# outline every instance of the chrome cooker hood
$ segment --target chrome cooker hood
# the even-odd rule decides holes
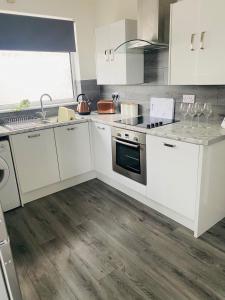
[[[135,50],[139,51],[143,50],[147,51],[151,50],[158,49],[168,48],[169,44],[169,38],[170,16],[170,4],[177,2],[177,0],[138,0],[138,23],[137,34],[138,38],[134,40],[127,41],[116,48],[115,51],[122,52],[126,52],[130,50],[132,52]]]

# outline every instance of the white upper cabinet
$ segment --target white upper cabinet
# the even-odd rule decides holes
[[[96,29],[96,59],[97,79],[97,83],[102,85],[107,84],[136,84],[144,82],[144,55],[140,53],[134,52],[128,53],[124,51],[114,51],[118,46],[126,41],[138,38],[137,37],[137,22],[134,20],[129,20],[125,19],[115,23],[102,27]]]
[[[198,63],[197,67],[198,71],[198,84],[225,85],[225,37],[224,33],[225,23],[225,19],[224,15],[225,9],[225,0],[201,0],[200,19],[200,26],[199,31],[201,35],[201,40]]]
[[[189,84],[191,85],[196,83],[196,66],[199,43],[198,24],[198,10],[196,4],[199,1],[193,0],[183,1],[179,2],[175,5],[171,5],[171,24],[170,47],[170,83],[176,85]]]
[[[54,133],[53,129],[43,130],[37,131],[21,134],[11,136],[11,143],[13,151],[13,155],[16,167],[19,183],[20,189],[23,194],[45,187],[60,181],[59,175],[58,164],[56,149],[55,144]]]
[[[224,50],[225,44],[225,37],[223,31],[225,27],[225,17],[224,19],[225,4],[225,0],[183,0],[172,5],[171,12],[170,56],[170,84],[177,85],[187,84],[208,85],[225,85],[225,54]]]
[[[57,149],[59,166],[60,176],[61,180],[65,180],[88,172],[92,170],[91,155],[91,150],[89,132],[89,127],[87,122],[78,124],[67,126],[58,127],[54,129],[55,133],[55,137]]]

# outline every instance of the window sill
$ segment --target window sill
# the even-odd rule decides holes
[[[0,108],[0,114],[3,113],[21,112],[23,112],[35,110],[40,110],[41,108],[41,106],[40,105],[37,105],[29,107],[19,110],[15,108]],[[44,104],[44,109],[53,108],[63,106],[68,106],[72,105],[77,106],[78,103],[75,101],[70,102],[68,101],[69,102],[64,102],[52,104]]]

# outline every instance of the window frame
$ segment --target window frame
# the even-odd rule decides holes
[[[8,13],[18,15],[30,16],[46,18],[58,19],[72,21],[74,25],[75,40],[76,48],[76,52],[69,52],[70,64],[71,75],[72,85],[73,98],[69,99],[57,100],[53,99],[53,103],[48,104],[47,102],[45,105],[46,108],[51,108],[58,107],[62,105],[66,106],[69,105],[77,105],[77,96],[79,92],[80,88],[77,83],[78,83],[78,78],[80,78],[79,63],[78,47],[77,43],[76,24],[75,20],[67,18],[52,16],[36,14],[31,14],[1,10],[0,9],[0,13]],[[16,107],[18,106],[19,102],[14,104],[10,104],[0,105],[0,114],[2,113],[13,112],[17,111]],[[21,111],[25,111],[34,110],[40,109],[41,105],[40,106],[40,101],[34,101],[36,102],[31,102],[31,106],[28,107],[21,110]],[[76,67],[76,64],[78,64],[78,67]]]
[[[53,103],[47,104],[45,104],[45,107],[57,107],[61,105],[72,105],[77,104],[77,99],[76,101],[77,95],[76,77],[75,74],[75,65],[74,52],[70,52],[69,55],[70,64],[72,87],[73,98],[57,99],[53,99]],[[14,104],[8,104],[1,105],[0,103],[0,113],[3,112],[11,112],[16,110],[16,108],[19,104],[19,102],[18,102]],[[40,101],[34,101],[36,102],[31,102],[31,105],[23,110],[32,110],[39,109],[40,107]]]

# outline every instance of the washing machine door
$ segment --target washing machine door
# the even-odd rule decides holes
[[[9,168],[6,162],[0,157],[0,190],[5,186],[8,181],[10,173]]]

